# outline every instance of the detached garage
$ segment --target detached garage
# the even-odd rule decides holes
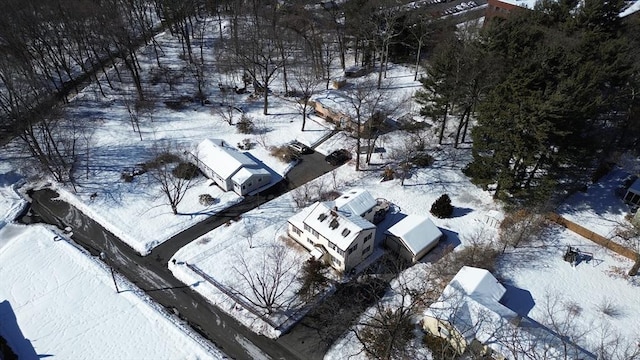
[[[394,251],[398,253],[408,261],[412,263],[416,262],[437,245],[443,235],[437,226],[427,217],[415,215],[409,215],[400,221],[387,230],[386,235],[385,244]]]

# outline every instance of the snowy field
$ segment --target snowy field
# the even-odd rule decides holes
[[[296,139],[307,144],[312,144],[330,131],[327,123],[307,120],[306,131],[301,131],[301,116],[292,99],[270,96],[270,115],[262,115],[262,100],[250,100],[247,95],[223,95],[214,83],[234,80],[217,76],[208,85],[213,104],[186,103],[184,109],[175,111],[168,108],[162,101],[193,94],[194,80],[186,80],[170,89],[164,84],[147,84],[150,93],[163,94],[153,102],[152,115],[139,117],[140,132],[133,131],[130,112],[133,105],[123,99],[131,96],[131,85],[116,82],[116,91],[103,85],[104,97],[96,85],[89,86],[73,99],[66,109],[66,116],[70,121],[81,124],[82,152],[88,143],[89,160],[79,164],[76,176],[77,185],[75,191],[70,185],[59,189],[63,199],[78,207],[141,254],[146,255],[156,246],[177,233],[240,201],[241,197],[232,192],[224,192],[210,181],[202,177],[195,180],[178,208],[179,215],[173,215],[166,199],[148,174],[136,176],[132,182],[125,182],[121,177],[122,171],[129,171],[152,159],[165,149],[179,153],[190,149],[205,138],[219,138],[234,145],[248,138],[254,147],[248,153],[265,164],[275,175],[272,183],[278,182],[291,166],[270,155],[269,147],[282,145]],[[244,110],[253,120],[257,129],[256,134],[241,134],[218,113],[216,101],[224,101]],[[178,42],[168,34],[160,34],[157,39],[164,51],[162,62],[179,64],[178,56],[181,50]],[[16,143],[11,143],[0,157],[0,161],[8,163],[19,169],[25,162]],[[150,69],[155,60],[149,47],[139,58],[144,69]],[[203,206],[198,201],[199,194],[209,194],[219,201],[211,206]],[[240,117],[240,113],[235,113],[234,124]]]
[[[637,331],[637,325],[640,321],[640,283],[637,277],[631,278],[626,275],[633,265],[632,261],[610,251],[559,226],[552,225],[546,232],[540,242],[509,252],[500,259],[498,278],[509,286],[507,292],[507,305],[520,314],[544,324],[549,321],[549,308],[553,309],[559,322],[565,321],[565,316],[570,315],[565,325],[573,341],[594,354],[602,343],[610,351],[618,353],[618,357],[606,356],[604,358],[626,359],[621,354],[624,349],[634,350],[639,344],[640,338]],[[580,262],[575,268],[562,259],[567,246],[579,247],[580,251],[593,254],[593,260]],[[614,340],[619,342],[619,348],[613,347]]]
[[[620,195],[616,194],[623,187],[624,181],[631,173],[619,168],[617,168],[589,187],[586,192],[579,192],[571,196],[566,202],[558,211],[560,215],[602,236],[616,240],[616,230],[623,228],[628,222],[625,218],[629,213],[629,206],[622,201]]]
[[[121,174],[155,158],[159,150],[170,149],[180,153],[206,138],[220,138],[233,145],[248,139],[253,146],[248,152],[281,177],[292,167],[271,156],[268,147],[282,145],[296,139],[310,146],[330,132],[331,126],[313,115],[307,123],[306,131],[301,131],[301,116],[292,99],[270,95],[269,115],[262,115],[262,100],[242,95],[222,94],[216,83],[238,84],[234,76],[214,74],[206,85],[211,104],[187,103],[179,110],[171,110],[162,102],[194,94],[193,79],[173,86],[149,82],[149,91],[164,96],[155,100],[148,115],[140,114],[140,132],[132,130],[130,97],[133,91],[128,83],[117,83],[116,90],[105,89],[104,97],[95,85],[83,90],[67,108],[68,119],[84,121],[83,139],[89,144],[88,160],[78,165],[76,189],[54,185],[64,199],[82,210],[143,255],[175,234],[243,199],[231,192],[225,193],[202,177],[195,181],[178,207],[179,215],[175,215],[147,173],[137,176],[130,182],[122,181]],[[27,351],[66,358],[87,357],[99,359],[106,354],[111,358],[198,358],[223,357],[185,334],[133,292],[114,293],[108,270],[64,241],[53,242],[53,233],[40,226],[5,225],[0,217],[0,297],[7,299],[0,316],[15,316],[20,331],[18,339]],[[634,344],[636,324],[640,322],[640,287],[636,280],[624,277],[632,263],[565,230],[551,226],[536,244],[507,252],[499,261],[497,276],[522,298],[511,296],[512,305],[535,321],[544,322],[547,299],[554,298],[575,310],[576,332],[587,333],[575,341],[589,350],[596,348],[602,331]],[[382,170],[396,161],[408,138],[401,130],[380,136],[370,165],[361,164],[363,171],[354,171],[354,160],[302,187],[313,193],[365,188],[376,198],[384,198],[393,204],[392,210],[377,229],[376,244],[381,245],[385,230],[409,214],[428,215],[432,203],[444,193],[450,195],[455,211],[450,219],[431,218],[447,237],[446,243],[456,251],[475,241],[495,241],[502,210],[489,193],[474,186],[461,171],[471,158],[467,143],[457,150],[447,146],[435,146],[435,131],[429,130],[426,150],[436,161],[429,168],[412,168],[402,185],[399,179],[382,182]],[[299,285],[294,279],[309,254],[296,244],[283,241],[287,219],[299,210],[290,192],[205,235],[181,249],[167,265],[184,284],[200,283],[195,290],[256,332],[275,338],[280,332],[209,282],[219,282],[240,298],[255,299],[242,276],[261,267],[273,249],[284,247],[290,285],[286,287],[282,299],[291,299],[286,311],[269,315],[269,321],[280,325],[302,305],[293,297]],[[614,194],[623,174],[613,172],[583,193],[570,197],[558,213],[604,236],[612,236],[615,226],[625,219],[625,208]],[[418,106],[410,97],[421,85],[413,79],[413,69],[392,64],[383,85],[384,101],[395,106],[394,117],[417,112]],[[255,134],[240,134],[219,113],[220,101],[237,107],[253,119],[258,130]],[[350,331],[327,353],[327,359],[365,358]],[[23,209],[7,179],[0,189],[0,216],[12,216]],[[162,60],[169,64],[179,64],[180,44],[166,33],[157,37],[163,48]],[[343,147],[355,154],[355,140],[341,132],[315,149],[324,154]],[[561,259],[567,244],[593,253],[593,259],[574,268]],[[0,156],[0,167],[5,174],[20,167],[24,160],[13,143]],[[139,57],[148,74],[155,60],[150,48]],[[209,194],[220,201],[209,208],[199,204],[198,195]],[[418,264],[409,271],[426,271],[426,264]],[[354,81],[375,80],[375,73]],[[282,89],[279,78],[270,86]],[[431,254],[423,262],[438,260]],[[448,128],[444,141],[452,139]],[[206,54],[214,55],[211,43]],[[195,267],[206,275],[194,272]]]
[[[13,216],[0,218],[0,229],[0,333],[20,359],[32,359],[51,356],[62,359],[221,359],[227,358],[198,335],[188,332],[179,321],[163,313],[142,294],[128,290],[118,294],[115,290],[108,268],[101,262],[80,251],[47,227],[40,225],[21,225],[12,223]],[[0,176],[4,184],[0,188],[0,203],[3,209],[21,209],[25,203],[11,190],[15,177]],[[135,288],[131,283],[125,288]]]

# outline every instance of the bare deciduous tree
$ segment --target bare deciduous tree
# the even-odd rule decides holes
[[[544,227],[545,220],[543,215],[524,209],[519,209],[507,215],[500,225],[500,236],[499,240],[502,245],[502,252],[503,254],[508,246],[515,248],[523,244],[526,244],[538,238]]]
[[[298,68],[293,71],[294,79],[295,83],[298,87],[301,96],[296,102],[296,106],[298,110],[302,115],[302,130],[304,132],[307,118],[307,114],[310,109],[310,105],[309,100],[318,85],[317,77],[307,68]]]
[[[238,274],[248,294],[238,290],[237,294],[256,307],[263,310],[268,314],[287,308],[296,301],[296,295],[290,296],[287,293],[289,287],[293,285],[297,278],[297,261],[289,252],[285,246],[281,245],[274,245],[261,252],[262,257],[258,264],[249,264],[243,253],[238,255],[238,265],[233,267],[234,271]]]
[[[153,183],[158,186],[161,193],[166,199],[174,215],[178,214],[178,206],[184,198],[188,189],[192,186],[192,178],[195,174],[185,174],[188,176],[178,176],[174,175],[175,165],[180,158],[174,154],[180,152],[165,145],[154,150],[154,160],[148,166],[148,173]]]

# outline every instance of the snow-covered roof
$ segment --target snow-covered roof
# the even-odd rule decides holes
[[[519,6],[524,8],[533,9],[536,4],[539,0],[499,0],[502,2],[508,4]]]
[[[316,202],[312,207],[311,211],[304,221],[304,223],[316,231],[321,235],[333,243],[343,251],[347,250],[360,232],[367,229],[375,228],[375,226],[364,218],[346,211],[336,210],[334,206],[334,202]]]
[[[265,169],[261,168],[250,168],[244,167],[237,171],[237,172],[232,178],[233,181],[239,184],[241,184],[252,176],[255,175],[267,175],[271,174]]]
[[[630,1],[628,5],[619,15],[621,17],[625,17],[634,13],[640,11],[640,0],[636,0],[634,1]]]
[[[639,178],[635,180],[629,188],[628,191],[634,193],[639,194],[640,196],[640,178]]]
[[[488,345],[504,355],[504,350],[495,341],[501,337],[501,331],[508,331],[519,317],[516,313],[499,303],[506,290],[489,271],[479,268],[464,266],[456,275],[446,287],[439,299],[426,310],[424,315],[446,321],[450,324],[469,342],[474,339]]]
[[[625,8],[623,10],[619,15],[619,17],[625,17],[634,13],[640,11],[640,0],[632,0],[626,2]],[[503,3],[514,5],[521,7],[530,9],[534,9],[535,5],[541,0],[499,0]]]
[[[464,266],[454,277],[449,285],[456,284],[460,286],[458,290],[462,290],[468,296],[476,298],[482,298],[497,302],[502,298],[506,290],[492,274],[488,270],[484,269],[467,266]]]
[[[340,211],[348,211],[355,215],[363,215],[363,214],[377,205],[377,201],[373,197],[367,190],[363,189],[352,189],[342,195],[335,200],[335,206],[337,206]]]
[[[389,233],[398,237],[404,242],[408,249],[415,255],[424,249],[431,246],[435,243],[438,242],[442,235],[442,233],[439,229],[428,217],[416,215],[409,215],[388,229]]]
[[[338,112],[349,114],[353,107],[351,99],[345,94],[339,90],[325,90],[311,96],[309,100],[322,104],[326,108]]]
[[[226,146],[222,140],[216,139],[205,139],[196,147],[196,151],[194,155],[205,165],[214,171],[223,178],[226,179],[233,175],[239,169],[243,167],[257,167],[258,165],[249,157],[233,148]]]

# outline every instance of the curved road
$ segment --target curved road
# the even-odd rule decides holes
[[[288,173],[289,185],[281,183],[259,195],[245,197],[244,201],[189,228],[171,238],[153,250],[150,255],[143,257],[101,226],[64,201],[52,201],[57,195],[53,190],[40,190],[32,194],[32,210],[46,222],[63,228],[70,226],[73,230],[72,239],[89,251],[92,255],[97,256],[103,251],[106,255],[108,264],[160,304],[176,313],[194,329],[230,356],[237,359],[251,359],[261,353],[265,358],[280,359],[308,359],[309,355],[303,345],[297,342],[278,342],[252,332],[212,304],[196,292],[176,279],[167,267],[167,261],[179,249],[200,236],[223,224],[230,218],[234,218],[285,192],[332,170],[334,167],[324,162],[324,155],[315,153],[303,156],[303,161]]]

